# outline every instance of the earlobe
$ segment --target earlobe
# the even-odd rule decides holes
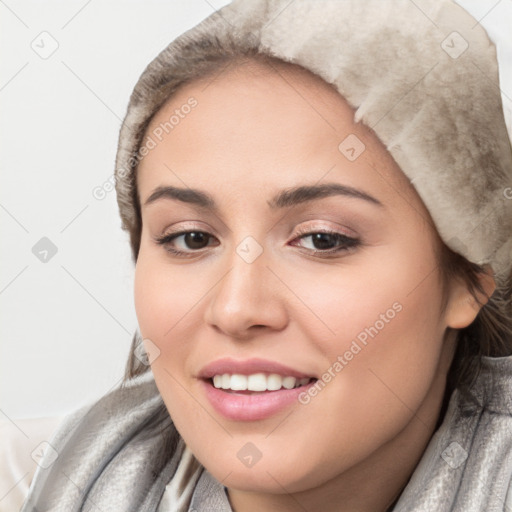
[[[446,318],[447,326],[456,329],[461,329],[470,325],[475,319],[481,309],[488,301],[494,292],[496,285],[491,267],[485,264],[484,268],[486,272],[479,276],[479,281],[484,293],[475,290],[473,295],[468,288],[468,285],[460,278],[453,282],[451,290],[450,297],[446,310]]]

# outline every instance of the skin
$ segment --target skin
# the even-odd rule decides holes
[[[454,352],[456,330],[471,324],[479,310],[462,281],[448,282],[448,306],[440,312],[442,286],[436,254],[440,241],[424,204],[372,130],[353,122],[353,110],[335,90],[313,74],[291,65],[268,66],[252,62],[230,67],[219,75],[185,85],[157,113],[146,132],[148,136],[193,96],[199,103],[140,162],[137,179],[143,222],[141,245],[135,272],[135,303],[140,333],[161,351],[152,364],[155,380],[176,427],[198,460],[227,487],[230,501],[235,511],[385,511],[403,489],[428,443],[439,417],[447,374]],[[257,357],[283,363],[309,375],[321,376],[348,350],[354,338],[398,302],[402,309],[306,406],[298,402],[265,420],[246,422],[230,421],[216,412],[206,398],[197,374],[206,364],[225,356],[240,360]],[[382,206],[357,198],[338,195],[324,197],[285,208],[271,209],[267,202],[280,191],[292,187],[327,183],[351,186],[376,198]],[[158,186],[200,189],[211,196],[219,207],[216,212],[166,197],[144,204]],[[326,256],[316,251],[313,240],[308,234],[326,229],[360,239],[360,245]],[[166,246],[188,251],[189,257],[175,256],[155,241],[158,237],[183,230],[209,233],[202,246],[188,246],[183,235]],[[337,147],[350,134],[355,134],[367,147],[354,162],[349,161]],[[253,263],[246,263],[235,250],[248,235],[254,238],[264,251]],[[248,469],[236,454],[249,441],[263,454],[260,460]],[[495,285],[490,277],[482,281],[490,296]],[[329,237],[330,248],[339,245],[337,237]]]

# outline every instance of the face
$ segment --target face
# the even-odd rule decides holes
[[[314,488],[377,460],[405,439],[418,439],[422,450],[438,418],[445,377],[454,349],[445,336],[455,310],[439,311],[442,293],[436,254],[439,240],[424,205],[393,160],[371,130],[353,122],[353,112],[343,98],[320,79],[292,66],[269,68],[252,62],[223,72],[217,78],[186,84],[154,117],[146,133],[146,145],[151,148],[139,165],[137,183],[141,204],[143,227],[135,281],[135,302],[140,331],[150,352],[157,355],[151,365],[155,380],[176,427],[196,457],[225,486],[248,491],[282,493]]]

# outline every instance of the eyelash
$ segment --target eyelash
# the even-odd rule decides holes
[[[350,237],[338,232],[325,229],[315,230],[299,229],[293,241],[317,234],[323,234],[330,235],[335,238],[337,242],[341,242],[343,245],[330,249],[323,250],[319,249],[306,249],[310,254],[317,255],[321,257],[328,257],[339,253],[344,252],[357,248],[361,243],[359,239]],[[187,251],[176,249],[170,246],[171,242],[178,237],[192,233],[200,233],[206,235],[210,238],[214,236],[204,231],[196,230],[188,230],[170,234],[155,238],[157,244],[164,246],[165,250],[177,257],[192,257],[203,249]]]
[[[327,229],[312,230],[307,228],[299,228],[294,239],[302,238],[316,234],[325,234],[334,237],[335,241],[340,242],[341,245],[331,249],[322,250],[320,249],[307,250],[315,255],[319,255],[325,257],[329,257],[330,255],[334,255],[341,252],[346,252],[359,246],[361,243],[359,239],[351,237],[341,233]]]

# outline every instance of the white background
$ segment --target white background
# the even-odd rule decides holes
[[[133,268],[127,235],[122,231],[114,191],[101,200],[93,198],[92,190],[112,177],[118,133],[132,89],[145,66],[174,38],[228,2],[207,0],[115,1],[24,1],[3,0],[0,4],[0,46],[2,53],[0,72],[0,97],[2,112],[0,124],[0,227],[2,235],[0,270],[0,419],[61,415],[100,396],[119,382],[123,374],[132,336],[137,326],[133,305]],[[48,237],[57,247],[57,254],[44,264],[30,251],[42,237]],[[31,48],[49,49],[58,42],[58,49],[45,60]]]
[[[102,1],[98,0],[28,1],[0,0],[0,46],[3,50],[0,68],[0,97],[2,112],[0,123],[0,224],[2,236],[0,270],[0,419],[62,415],[102,395],[121,380],[132,335],[136,327],[132,290],[133,270],[127,235],[121,230],[114,191],[101,200],[94,199],[92,191],[112,177],[118,132],[132,88],[143,69],[171,40],[229,1],[218,0]],[[512,0],[460,0],[505,46],[498,46],[501,59],[512,61],[512,43],[509,34],[512,23]],[[40,238],[47,237],[56,245],[58,252],[44,264],[31,251]],[[511,67],[502,76],[502,89],[509,123],[512,93]],[[59,48],[45,60],[30,46],[48,50],[52,44]]]

